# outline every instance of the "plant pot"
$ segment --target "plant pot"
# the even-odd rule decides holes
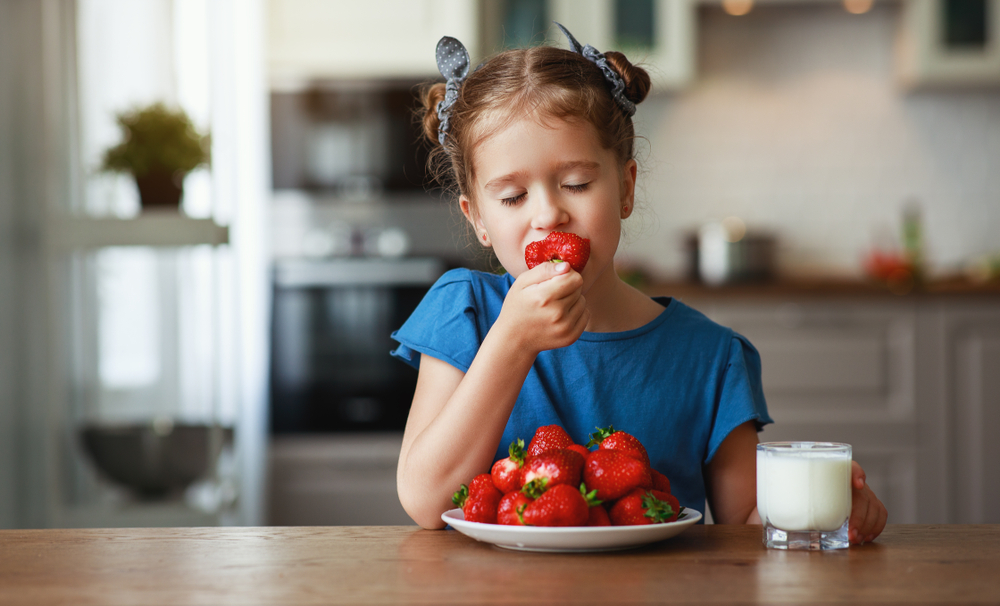
[[[163,170],[152,170],[145,175],[135,177],[140,196],[142,208],[170,208],[179,210],[182,191],[182,179],[175,173]]]

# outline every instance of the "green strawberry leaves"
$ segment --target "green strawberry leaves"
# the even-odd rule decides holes
[[[512,462],[517,463],[518,467],[522,467],[525,461],[526,455],[525,444],[523,438],[518,438],[510,443],[508,450],[509,456]]]
[[[589,448],[594,446],[598,446],[603,440],[611,436],[616,431],[612,425],[610,425],[606,428],[596,427],[597,431],[591,434],[591,438],[586,446]]]
[[[454,493],[452,499],[452,503],[461,509],[464,505],[469,496],[469,490],[467,484],[462,484],[459,490]]]
[[[670,504],[657,498],[650,492],[646,492],[641,498],[642,507],[646,510],[644,516],[650,518],[655,523],[664,523],[672,517],[674,512]]]

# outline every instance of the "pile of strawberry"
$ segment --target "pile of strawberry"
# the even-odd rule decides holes
[[[651,467],[646,450],[638,439],[627,433],[610,427],[596,431],[587,446],[598,446],[592,451],[574,442],[560,425],[549,425],[538,428],[525,451],[523,439],[516,439],[509,447],[509,457],[496,461],[490,473],[480,474],[454,494],[452,503],[462,508],[465,520],[484,523],[536,526],[584,526],[639,525],[673,522],[683,509],[670,491],[670,483],[667,477]]]

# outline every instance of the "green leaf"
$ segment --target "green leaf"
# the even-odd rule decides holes
[[[546,491],[549,478],[545,477],[536,478],[525,484],[522,488],[521,492],[530,498],[535,499],[539,498]]]
[[[585,483],[580,483],[580,493],[584,498],[587,503],[588,507],[591,507],[599,505],[603,503],[603,501],[596,498],[597,490],[595,489],[588,492]]]
[[[597,431],[591,434],[591,438],[586,447],[598,446],[602,441],[611,435],[616,431],[612,425],[610,425],[606,428],[596,427]]]
[[[523,466],[526,454],[524,440],[521,438],[517,438],[516,440],[512,441],[508,449],[510,459],[517,463],[518,467]]]
[[[454,493],[452,499],[452,503],[456,505],[457,507],[462,508],[468,498],[469,494],[469,490],[467,484],[462,484],[459,490]]]
[[[646,509],[644,516],[652,519],[654,523],[664,523],[673,516],[673,510],[670,504],[657,498],[650,492],[646,492],[641,498],[642,507]]]

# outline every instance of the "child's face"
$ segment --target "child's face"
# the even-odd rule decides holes
[[[611,267],[621,234],[621,220],[631,214],[637,164],[631,159],[623,167],[610,151],[602,147],[592,126],[587,122],[551,119],[543,122],[530,115],[480,143],[473,156],[474,176],[473,185],[474,207],[464,195],[460,201],[464,213],[474,225],[479,242],[494,249],[501,264],[515,278],[527,269],[523,254],[528,243],[545,238],[552,231],[572,232],[591,241],[591,257],[583,273],[585,290]]]

